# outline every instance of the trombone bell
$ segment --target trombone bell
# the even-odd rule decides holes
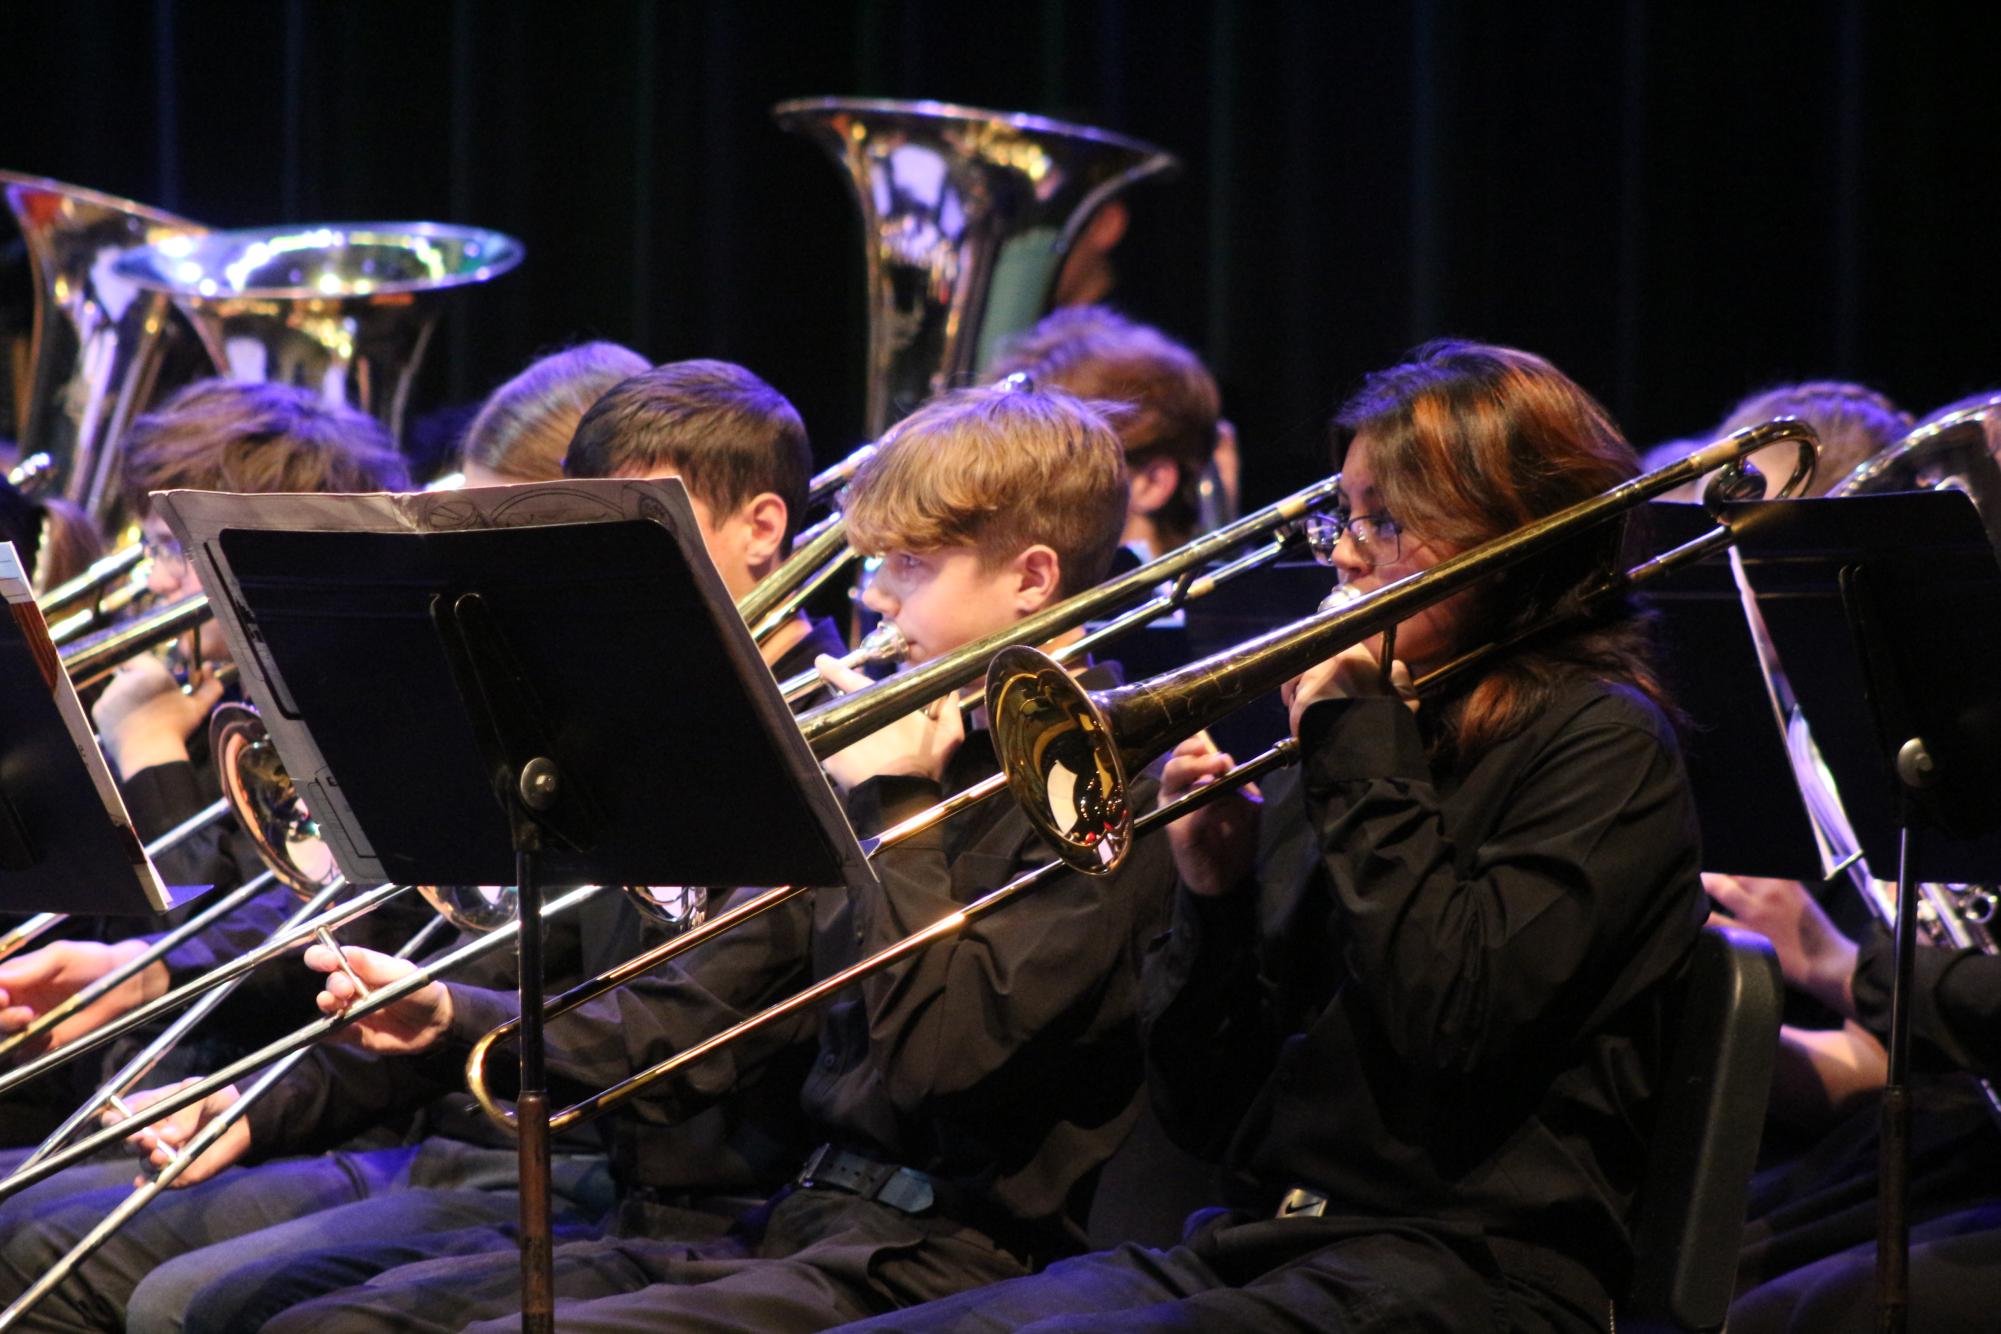
[[[326,844],[322,841],[256,710],[244,704],[219,705],[210,723],[211,746],[225,797],[264,863],[284,885],[302,897],[310,897],[328,885],[338,873]]]
[[[1091,696],[1053,659],[1036,649],[1018,646],[1003,650],[991,663],[987,683],[987,703],[995,754],[1030,822],[1065,862],[1086,874],[1106,875],[1120,863],[1133,837],[1126,768],[1108,721]]]

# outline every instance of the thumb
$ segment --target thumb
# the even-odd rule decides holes
[[[211,674],[204,678],[191,692],[191,699],[202,707],[205,712],[213,709],[220,701],[224,692],[224,684],[218,676]]]

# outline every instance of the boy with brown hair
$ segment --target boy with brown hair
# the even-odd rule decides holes
[[[1194,352],[1161,332],[1100,305],[1058,309],[1009,344],[991,371],[998,376],[1024,371],[1038,384],[1062,389],[1088,400],[1121,405],[1108,416],[1121,438],[1132,480],[1130,505],[1121,541],[1147,560],[1188,542],[1202,527],[1202,480],[1214,457],[1220,465],[1226,454],[1234,471],[1234,430],[1221,417],[1220,393],[1214,377]]]
[[[644,1096],[631,1115],[670,1125],[726,1092],[737,1075],[775,1051],[815,1051],[800,1103],[823,1141],[792,1183],[721,1241],[624,1237],[558,1247],[555,1274],[564,1329],[816,1330],[1017,1274],[1078,1248],[1094,1176],[1136,1115],[1140,1081],[1137,999],[1139,953],[1160,920],[1172,876],[1162,848],[1144,844],[1110,877],[1061,876],[1019,907],[977,920],[958,935],[860,984],[816,1016],[798,1016]],[[1119,441],[1099,414],[1066,394],[968,390],[943,397],[897,426],[852,484],[848,510],[862,549],[884,557],[869,603],[903,630],[920,661],[1012,624],[1103,574],[1124,520],[1126,481]],[[877,858],[881,889],[861,896],[830,889],[764,914],[739,932],[683,959],[671,990],[615,994],[569,1016],[551,1031],[551,1076],[594,1087],[688,1046],[750,1010],[881,949],[1050,857],[1011,803],[992,803]],[[913,712],[830,761],[859,832],[875,832],[992,772],[992,747],[950,707]],[[286,1313],[266,1328],[503,1328],[518,1322],[518,1262],[507,1254],[415,1264]],[[430,986],[356,1026],[365,1044],[402,1053],[460,1047],[512,1013],[510,997],[448,983]],[[385,982],[407,971],[393,960],[353,958],[365,982]],[[333,1011],[353,999],[353,989],[332,973],[321,1006]],[[861,679],[823,662],[828,677],[850,687]]]

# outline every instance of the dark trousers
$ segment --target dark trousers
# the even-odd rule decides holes
[[[1874,1251],[1879,1193],[1879,1107],[1874,1101],[1852,1113],[1803,1153],[1760,1174],[1752,1186],[1750,1214],[1738,1274],[1740,1290],[1728,1317],[1732,1334],[1868,1331],[1875,1327]],[[1910,1324],[1915,1332],[2001,1329],[2001,1213],[2001,1135],[1982,1096],[1964,1081],[1920,1082],[1914,1092],[1909,1204],[1912,1227]]]
[[[983,1235],[943,1219],[905,1215],[889,1207],[833,1191],[803,1190],[785,1194],[724,1238],[702,1243],[620,1238],[560,1245],[555,1262],[558,1328],[579,1331],[729,1331],[735,1334],[804,1334],[1026,1273],[1024,1262]],[[264,1327],[271,1334],[316,1334],[320,1331],[512,1331],[519,1328],[519,1264],[513,1254],[465,1260],[443,1259],[393,1270],[362,1285],[294,1308]]]
[[[1205,1333],[1212,1331],[1295,1331],[1299,1334],[1451,1334],[1603,1330],[1606,1311],[1584,1311],[1503,1276],[1477,1236],[1458,1236],[1393,1225],[1383,1220],[1216,1221],[1185,1244],[1164,1250],[1131,1245],[1056,1263],[1042,1273],[848,1326],[843,1331],[922,1331],[926,1334],[1077,1334],[1106,1330]]]
[[[398,1264],[412,1255],[397,1243],[467,1228],[505,1226],[517,1208],[513,1152],[433,1138],[402,1149],[330,1154],[229,1170],[202,1185],[159,1195],[36,1307],[18,1329],[60,1331],[179,1331],[190,1299],[218,1279],[271,1256],[292,1256],[365,1240],[380,1265]],[[90,1164],[52,1178],[49,1191],[0,1205],[0,1302],[13,1300],[128,1194],[134,1165]],[[609,1196],[599,1160],[563,1158],[557,1170],[558,1201],[568,1222],[602,1210]],[[321,1273],[321,1281],[342,1285],[366,1276],[353,1263]],[[66,1195],[53,1191],[58,1180],[72,1188]]]
[[[1911,1231],[1909,1327],[1915,1334],[1971,1334],[2001,1327],[2001,1202],[1919,1223]],[[1741,1295],[1730,1307],[1729,1334],[1870,1334],[1876,1327],[1875,1246],[1871,1243],[1850,1248],[1769,1281]]]

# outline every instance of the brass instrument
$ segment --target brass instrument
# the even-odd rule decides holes
[[[43,593],[38,600],[53,642],[59,646],[74,641],[81,634],[98,628],[111,618],[127,610],[135,600],[147,592],[142,543],[132,542],[111,551],[73,578]]]
[[[210,619],[208,596],[197,592],[163,605],[85,639],[74,640],[62,648],[60,658],[76,689],[82,691],[108,678],[122,663],[159,649]]]
[[[307,1052],[303,1046],[281,1058],[259,1076],[230,1107],[207,1122],[177,1152],[172,1162],[135,1189],[58,1259],[36,1275],[34,1281],[0,1315],[0,1331],[13,1328],[23,1316],[51,1292],[133,1216],[173,1182],[290,1071]],[[213,994],[120,1070],[107,1087],[130,1088],[147,1074],[163,1052],[227,994],[226,989]],[[54,1147],[88,1119],[89,1104],[42,1144],[20,1170],[30,1170],[56,1151]],[[397,958],[409,958],[422,951],[442,922],[440,918],[427,923],[397,951]],[[132,1114],[117,1094],[99,1093],[103,1103],[129,1119]],[[311,912],[311,904],[300,912]]]
[[[114,272],[114,261],[124,253],[170,238],[196,236],[207,230],[201,224],[128,200],[56,181],[12,172],[0,172],[0,183],[27,246],[35,283],[30,390],[17,428],[22,456],[47,455],[48,485],[101,521],[125,427],[156,398],[171,343],[186,333],[166,297],[140,290]]]
[[[1903,491],[1948,489],[1962,491],[1973,501],[1990,539],[2001,553],[2001,463],[1996,456],[2001,443],[2001,392],[1938,412],[1921,422],[1896,443],[1863,462],[1826,493],[1831,498]],[[1994,927],[1998,890],[1996,885],[1925,883],[1919,885],[1918,925],[1925,943],[1948,949],[1976,948],[1989,955],[2001,950]],[[1818,824],[1834,833],[1837,856],[1852,851],[1842,862],[1866,902],[1887,928],[1895,930],[1895,884],[1875,878],[1864,863],[1833,789],[1832,778],[1818,762],[1809,737],[1791,738],[1795,753],[1819,774],[1823,791],[1808,793]],[[1987,1097],[2001,1113],[2001,1098],[1990,1085]]]
[[[440,315],[437,294],[490,280],[515,268],[526,252],[517,240],[493,231],[427,222],[368,222],[171,236],[118,260],[115,273],[141,290],[172,301],[194,326],[218,366],[233,379],[298,384],[372,414],[399,437],[408,390]]]
[[[808,599],[856,558],[856,553],[847,545],[845,517],[837,510],[796,536],[791,554],[741,602],[739,608],[755,640],[762,645],[772,632],[800,611]],[[864,444],[809,480],[806,509],[832,503],[876,450],[874,443]]]
[[[1269,537],[1333,496],[1337,479],[1323,480],[1098,589],[1080,594],[1018,629],[1047,639],[1137,600],[1140,604],[1067,647],[1067,653],[1081,654],[1114,634],[1219,586],[1229,578],[1274,558],[1287,544]],[[300,924],[249,952],[90,1032],[58,1051],[45,1053],[0,1077],[0,1095],[52,1068],[156,1019],[260,965],[376,908],[403,889],[383,884]],[[717,918],[696,924],[673,904],[661,904],[650,890],[627,891],[640,908],[689,930],[655,948],[688,948],[803,889],[777,890]],[[872,687],[846,699],[875,698],[875,724],[859,718],[852,707],[829,712],[837,728],[826,733],[828,753],[876,725],[889,721],[926,701],[899,679]],[[934,695],[957,688],[981,671],[990,646],[972,645],[953,661],[935,664],[925,677]],[[946,815],[1002,790],[1004,782],[999,775],[947,804]],[[1247,555],[1205,573],[1202,568],[1234,548],[1254,541],[1265,543]],[[507,938],[518,926],[508,921],[480,940]],[[380,990],[353,1012],[357,1018],[385,1000]],[[0,1198],[28,1182],[0,1182]],[[210,1091],[222,1085],[203,1081]]]
[[[190,1082],[139,1110],[135,1116],[90,1134],[0,1182],[1,1200],[113,1145],[138,1129],[194,1104],[272,1062],[306,1049],[326,1036],[397,1001],[455,969],[510,944],[519,928],[518,920],[464,942],[392,984],[377,988],[341,1015],[325,1017],[277,1039],[208,1076]],[[315,925],[337,926],[372,909],[397,888],[385,886],[300,924],[289,933],[283,948],[295,948]],[[270,947],[275,941],[197,978],[208,991],[283,951]],[[583,886],[544,904],[543,921],[562,915],[603,891],[600,886]],[[0,1089],[15,1087],[29,1067],[25,1066],[0,1079]],[[137,1009],[118,1021],[121,1033],[134,1026],[125,1022],[141,1012]],[[101,1031],[88,1036],[92,1048],[105,1040]],[[141,1023],[160,1012],[149,1005]],[[64,1052],[84,1046],[82,1041]]]
[[[789,556],[742,599],[738,607],[755,640],[760,644],[801,609],[811,594],[854,559],[855,552],[847,545],[845,517],[837,511],[799,535]]]
[[[1055,650],[1051,660],[1060,663],[1082,661],[1102,643],[1212,593],[1240,575],[1270,564],[1292,548],[1299,533],[1272,515],[1291,507],[1287,501],[1264,511],[1238,525],[1239,542],[1278,529],[1282,534],[1237,558],[1200,574],[1186,568],[1162,590]],[[644,951],[603,974],[547,1001],[544,1019],[565,1013],[756,917],[810,891],[811,886],[795,885],[768,890],[695,928]],[[897,845],[1003,792],[1007,777],[998,772],[863,842],[865,854],[871,855]],[[514,1032],[517,1021],[502,1025],[483,1037],[468,1060],[469,1086],[482,1110],[499,1125],[513,1126],[513,1118],[492,1095],[485,1079],[485,1061],[497,1043]],[[891,699],[878,709],[886,723],[899,701]],[[1338,477],[1307,489],[1331,491]],[[959,653],[976,655],[980,647],[973,644]],[[803,675],[787,685],[788,690],[806,679]],[[552,1127],[560,1130],[572,1122],[563,1120]],[[1161,586],[1150,582],[1142,590]]]
[[[900,661],[908,655],[908,643],[893,623],[885,621],[878,624],[856,648],[840,659],[841,666],[858,668]],[[809,697],[823,686],[824,682],[817,669],[809,669],[780,683],[781,694],[789,706]]]
[[[801,714],[800,727],[815,754],[824,759],[895,718],[978,679],[995,653],[1009,645],[1042,643],[1117,610],[1152,597],[1160,586],[1194,578],[1200,570],[1249,542],[1260,540],[1331,501],[1338,489],[1338,478],[1329,476],[1243,518],[953,652]]]
[[[1218,781],[1135,821],[1127,797],[1128,771],[1350,644],[1358,643],[1508,567],[1526,561],[1688,482],[1719,472],[1707,493],[1713,511],[1721,500],[1764,490],[1746,461],[1757,451],[1791,441],[1798,448],[1798,463],[1778,494],[1797,496],[1811,480],[1819,443],[1810,427],[1788,417],[1746,429],[1672,464],[1367,595],[1333,599],[1314,615],[1152,680],[1106,692],[1085,693],[1054,658],[1021,644],[994,651],[983,641],[954,653],[989,657],[986,700],[1000,773],[885,831],[865,845],[871,855],[931,828],[988,796],[1004,780],[1059,858],[897,942],[675,1055],[549,1117],[550,1131],[561,1131],[613,1109],[646,1087],[778,1020],[894,963],[1069,868],[1100,875],[1118,866],[1135,835],[1170,821],[1293,755],[1289,740]],[[789,887],[765,892],[695,932],[647,951],[546,1002],[543,1019],[555,1018],[805,891]],[[1592,596],[1612,595],[1728,546],[1733,535],[1722,527],[1600,584]],[[485,1065],[499,1042],[519,1027],[515,1019],[483,1035],[468,1057],[467,1084],[488,1119],[507,1129],[517,1122],[489,1089]]]
[[[868,433],[877,437],[897,418],[943,389],[965,382],[985,364],[999,341],[1030,325],[1043,313],[1063,261],[1093,213],[1127,186],[1177,169],[1177,159],[1152,145],[1101,130],[1036,117],[934,102],[825,98],[789,101],[772,108],[778,125],[812,138],[844,170],[861,214],[868,289]]]

